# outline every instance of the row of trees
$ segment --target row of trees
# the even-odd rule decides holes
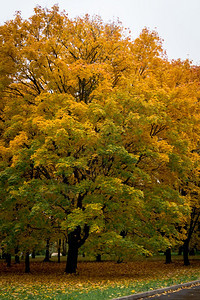
[[[20,14],[0,27],[0,190],[0,238],[2,247],[9,253],[17,249],[27,254],[41,247],[42,242],[49,239],[53,240],[66,239],[68,246],[66,273],[76,273],[78,252],[81,246],[100,255],[104,252],[127,257],[137,254],[151,255],[156,252],[184,244],[185,265],[189,263],[188,258],[189,243],[198,224],[199,218],[199,139],[200,135],[199,112],[199,102],[200,96],[199,81],[200,69],[189,61],[168,60],[162,48],[162,42],[157,33],[144,28],[139,37],[133,41],[120,23],[103,23],[101,18],[87,16],[71,20],[65,12],[59,12],[58,6],[54,6],[50,9],[36,7],[34,15],[27,20],[23,20]]]

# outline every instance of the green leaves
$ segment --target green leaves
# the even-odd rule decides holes
[[[61,228],[66,230],[73,231],[77,226],[81,226],[83,228],[86,223],[90,228],[90,232],[100,231],[99,230],[103,223],[102,206],[100,203],[92,203],[90,204],[86,204],[83,210],[79,208],[74,209],[67,217],[66,220],[61,223]]]

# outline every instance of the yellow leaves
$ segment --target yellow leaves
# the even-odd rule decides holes
[[[65,152],[66,150],[67,152],[67,148],[69,140],[69,136],[67,132],[64,128],[61,128],[57,130],[55,137],[55,142],[57,146],[60,150]]]
[[[90,233],[97,233],[97,234],[101,233],[101,229],[97,224],[93,224],[90,229]]]
[[[45,147],[42,147],[36,151],[35,152],[31,157],[31,158],[34,162],[35,167],[37,167],[41,165],[45,165],[49,168],[54,165],[57,160],[57,155],[52,153],[50,154],[47,148],[46,150]]]
[[[92,123],[97,124],[99,122],[105,121],[104,120],[106,116],[106,113],[104,107],[101,105],[94,103],[90,103],[92,104],[89,104],[88,110],[87,112],[89,117]]]
[[[157,258],[140,259],[139,261],[127,262],[120,264],[108,261],[99,263],[91,262],[80,262],[78,266],[78,272],[77,276],[64,274],[65,262],[63,261],[59,264],[55,263],[43,263],[40,261],[31,260],[31,268],[32,272],[27,276],[27,274],[23,274],[24,270],[24,262],[17,265],[13,264],[9,270],[2,261],[1,269],[0,298],[7,299],[13,298],[20,299],[30,298],[41,299],[52,299],[69,298],[78,299],[87,298],[96,299],[97,297],[100,299],[106,295],[106,299],[110,299],[152,289],[156,289],[162,286],[167,286],[178,283],[196,279],[199,275],[199,264],[198,260],[191,264],[190,268],[184,267],[182,261],[173,257],[173,264],[164,264],[164,257],[155,257]]]
[[[159,154],[159,159],[160,157],[161,161],[165,162],[169,162],[169,154],[172,153],[173,149],[173,146],[168,143],[167,141],[160,139],[156,137],[154,137],[153,142],[153,144],[155,148],[155,150],[157,150]]]
[[[73,99],[72,96],[71,96],[67,94],[63,95],[63,94],[55,94],[48,92],[44,92],[39,95],[40,96],[35,97],[35,105],[36,103],[35,111],[36,115],[40,115],[40,114],[49,118],[54,115],[60,108],[64,106],[68,106],[68,103]]]
[[[0,141],[0,157],[1,157],[3,161],[8,161],[6,160],[10,158],[8,157],[11,157],[12,153],[11,149],[7,147],[5,147],[3,143]]]
[[[17,29],[12,23],[8,23],[2,35],[6,42],[4,46],[6,46],[13,51],[13,57],[18,56],[17,67],[20,71],[17,75],[15,82],[20,91],[33,92],[37,94],[51,92],[55,92],[69,94],[81,101],[89,102],[95,96],[96,98],[101,91],[111,90],[112,85],[116,86],[120,78],[123,73],[129,74],[131,63],[132,54],[129,48],[130,41],[123,36],[123,27],[118,24],[104,24],[100,17],[97,16],[91,19],[88,15],[82,18],[77,18],[74,20],[70,20],[65,12],[61,13],[53,7],[52,10],[44,9],[40,8],[35,10],[35,14],[29,20],[17,22],[16,17]],[[10,36],[11,43],[5,36]],[[24,87],[19,83],[24,81]],[[41,111],[45,105],[41,105]],[[6,29],[10,34],[6,34]],[[5,50],[5,55],[8,54]]]
[[[88,106],[82,101],[77,103],[78,102],[71,101],[70,105],[70,109],[72,113],[72,115],[73,115],[79,119],[81,122],[82,120],[86,115],[88,110]]]
[[[26,132],[22,131],[13,139],[15,140],[10,141],[10,149],[14,152],[19,149],[23,146],[28,143],[28,137]]]
[[[51,10],[39,8],[35,9],[35,15],[24,22],[18,14],[15,20],[0,28],[2,41],[0,56],[2,62],[7,61],[3,67],[3,81],[6,87],[3,94],[1,131],[3,132],[0,147],[0,154],[9,166],[13,166],[13,172],[20,172],[19,178],[36,179],[43,184],[43,179],[54,182],[56,188],[50,192],[46,189],[42,195],[56,206],[60,204],[66,205],[63,210],[66,214],[66,220],[62,224],[63,229],[73,229],[79,225],[89,224],[91,232],[95,233],[101,230],[102,223],[102,202],[111,221],[108,226],[127,226],[132,230],[134,226],[142,231],[140,223],[151,213],[151,201],[155,196],[158,201],[158,212],[153,210],[155,220],[159,215],[162,221],[166,220],[173,225],[174,220],[172,212],[176,213],[176,222],[182,221],[183,209],[177,196],[175,200],[169,204],[166,200],[173,198],[167,191],[164,198],[165,185],[178,192],[182,181],[192,181],[194,186],[188,183],[186,200],[190,203],[197,203],[197,197],[192,196],[192,191],[199,195],[199,190],[195,186],[198,179],[198,171],[191,177],[191,171],[198,166],[199,147],[198,143],[200,131],[199,120],[200,111],[197,98],[199,94],[198,79],[199,75],[193,75],[191,63],[171,62],[163,59],[162,43],[156,32],[152,32],[145,28],[139,37],[133,42],[123,35],[123,27],[119,24],[104,24],[98,16],[92,19],[88,16],[71,20],[55,6]],[[144,213],[146,194],[151,191],[148,208]],[[13,185],[17,182],[8,174],[8,184]],[[14,168],[20,160],[24,163],[21,168]],[[66,189],[64,194],[60,190],[61,183]],[[158,186],[159,192],[157,196],[153,188]],[[79,196],[83,197],[81,205],[77,202]],[[58,213],[58,222],[63,220]],[[118,235],[117,239],[123,239]]]
[[[101,219],[102,215],[102,204],[98,203],[91,203],[85,205],[85,209],[83,210],[79,208],[76,208],[72,210],[72,211],[67,217],[65,221],[61,222],[61,227],[66,230],[67,229],[70,231],[74,230],[78,225],[83,226],[85,225],[83,224],[88,224],[90,227],[90,232],[95,232],[100,230],[100,226],[101,222],[99,224],[98,220],[97,218]],[[94,219],[97,219],[95,222],[94,223]]]
[[[141,33],[139,37],[135,40],[132,46],[132,50],[134,54],[135,66],[139,74],[139,76],[143,76],[152,71],[155,62],[158,56],[163,53],[161,40],[158,35],[155,31],[150,32],[147,28],[144,28]]]
[[[83,79],[87,81],[92,77],[103,75],[105,72],[103,67],[104,65],[98,63],[88,64],[82,59],[79,59],[79,60],[70,65],[69,69],[71,72],[72,77],[79,78],[82,80],[84,80]]]
[[[42,117],[36,117],[32,119],[33,126],[34,125],[36,125],[40,132],[39,132],[41,136],[44,134],[46,134],[50,136],[55,136],[59,130],[59,133],[61,129],[64,129],[62,123],[65,121],[65,126],[67,127],[66,125],[71,124],[71,117],[67,115],[63,115],[63,118],[64,120],[56,119],[51,120],[51,119],[48,120]],[[65,132],[65,136],[66,135],[66,131],[62,131]]]

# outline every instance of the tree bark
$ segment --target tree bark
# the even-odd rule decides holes
[[[26,252],[25,261],[25,273],[30,273],[30,264],[29,255],[29,251]]]
[[[77,268],[78,254],[78,244],[75,236],[73,235],[75,234],[71,234],[70,237],[70,241],[68,243],[67,263],[65,272],[68,274],[76,273]]]
[[[35,259],[35,250],[33,250],[32,253],[32,259]]]
[[[178,255],[182,255],[183,250],[183,246],[180,246],[178,251]]]
[[[7,267],[11,267],[11,254],[10,253],[6,253],[6,259]]]
[[[101,262],[102,261],[101,258],[101,254],[97,254],[96,258],[96,262]]]
[[[165,252],[166,260],[165,259],[165,264],[169,264],[172,263],[171,256],[171,248],[167,248]]]
[[[189,244],[193,233],[198,223],[200,215],[200,210],[193,206],[191,214],[190,223],[188,231],[187,238],[184,242],[183,247],[183,253],[184,265],[186,266],[190,265],[189,258]]]
[[[68,274],[76,273],[77,268],[78,256],[78,250],[85,242],[89,235],[89,226],[87,225],[85,225],[83,231],[84,235],[85,236],[81,237],[81,227],[79,226],[76,227],[76,229],[68,234],[68,247],[67,262],[65,272]]]
[[[49,251],[50,243],[49,245],[50,239],[49,238],[47,239],[46,248],[45,257],[43,261],[46,262],[50,262],[50,249]]]
[[[189,258],[189,241],[187,238],[184,242],[183,249],[183,253],[184,265],[186,266],[190,265]]]
[[[59,239],[58,242],[58,263],[60,263],[60,259],[61,249],[61,239]]]

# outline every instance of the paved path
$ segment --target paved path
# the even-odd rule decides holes
[[[167,293],[164,295],[154,296],[149,297],[151,298],[142,298],[144,299],[155,300],[153,299],[162,300],[167,300],[165,299],[174,300],[200,300],[200,285],[190,288],[184,288],[179,291],[175,291],[171,293]]]
[[[155,290],[145,292],[131,295],[113,299],[111,300],[147,300],[145,299],[152,300],[168,300],[166,299],[173,300],[200,300],[200,280],[196,280],[196,281],[189,282],[172,286]]]

